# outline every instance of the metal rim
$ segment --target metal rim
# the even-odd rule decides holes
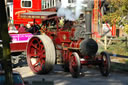
[[[110,72],[110,66],[111,60],[110,62],[110,57],[107,52],[101,52],[101,64],[99,65],[101,73],[103,76],[108,76]]]
[[[27,46],[27,61],[29,66],[34,73],[47,73],[52,70],[53,67],[55,63],[55,48],[51,39],[46,35],[39,35],[32,37],[29,42]]]
[[[80,60],[79,55],[75,52],[73,53],[72,53],[69,64],[70,71],[72,75],[73,78],[75,78],[79,77],[80,73]]]

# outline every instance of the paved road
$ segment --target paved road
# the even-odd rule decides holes
[[[39,75],[33,74],[31,70],[30,70],[28,66],[20,67],[15,68],[15,70],[19,71],[20,72],[22,76],[25,81],[29,81],[30,84],[32,80],[33,81],[41,81],[43,77],[46,81],[54,81],[54,85],[128,85],[128,74],[118,73],[113,73],[113,72],[108,76],[110,77],[105,77],[101,76],[100,72],[96,70],[92,69],[84,68],[83,73],[83,74],[85,74],[80,77],[76,79],[72,78],[70,73],[64,72],[63,73],[63,69],[60,67],[62,66],[56,65],[53,71],[50,73],[46,75]]]

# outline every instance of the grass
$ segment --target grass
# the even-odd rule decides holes
[[[116,63],[112,62],[111,65],[111,70],[114,71],[115,71],[128,72],[128,64]]]
[[[104,51],[108,51],[106,52],[116,54],[128,56],[128,46],[126,46],[126,42],[124,41],[113,41],[111,45],[109,46],[108,46],[107,50],[104,50],[104,47],[99,45],[99,52]],[[125,39],[123,38],[117,38],[123,40]]]

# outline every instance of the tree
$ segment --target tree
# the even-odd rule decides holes
[[[111,25],[116,24],[118,26],[123,26],[123,27],[125,30],[127,26],[128,28],[128,1],[126,0],[108,0],[106,1],[110,4],[108,6],[109,10],[106,15],[103,16],[103,20],[109,22]]]
[[[10,46],[9,42],[10,40],[8,32],[8,28],[7,24],[8,26],[7,22],[7,18],[5,6],[5,0],[1,0],[0,3],[0,39],[2,40],[2,44],[3,48],[1,49],[0,50],[1,51],[2,51],[0,55],[0,59],[2,63],[2,66],[5,72],[6,81],[6,85],[13,85],[12,72],[11,55],[10,57]]]

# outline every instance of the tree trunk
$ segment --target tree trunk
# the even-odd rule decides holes
[[[0,53],[0,57],[3,63],[2,62],[2,66],[5,72],[6,84],[7,85],[13,85],[12,70],[11,58],[10,53],[10,43],[9,45],[10,38],[8,32],[8,31],[7,16],[5,6],[5,0],[1,0],[0,3],[0,38],[2,41],[3,50],[1,51],[3,51],[1,55]]]

